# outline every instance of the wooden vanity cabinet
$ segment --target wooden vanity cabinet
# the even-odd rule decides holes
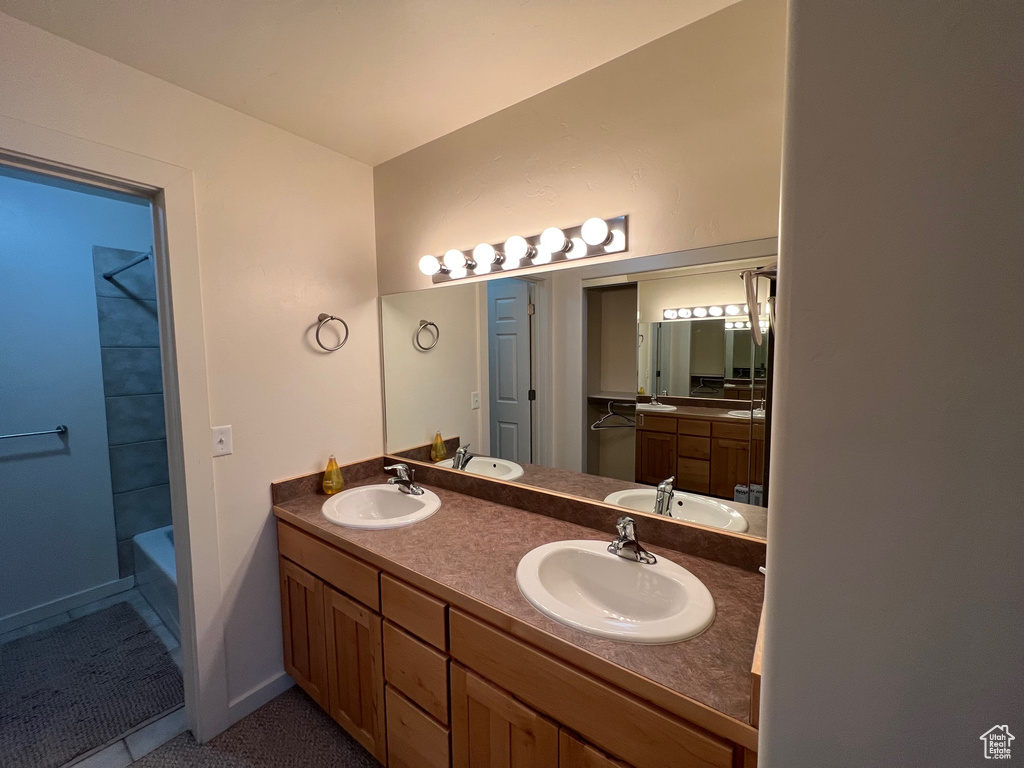
[[[328,708],[328,681],[324,619],[324,583],[285,558],[279,557],[279,566],[285,671],[322,707]]]
[[[676,419],[668,417],[653,417],[646,414],[639,414],[637,420],[635,462],[635,475],[639,483],[656,484],[675,474],[677,454]]]
[[[578,738],[574,733],[561,728],[559,744],[559,768],[631,768],[630,766],[609,756]]]

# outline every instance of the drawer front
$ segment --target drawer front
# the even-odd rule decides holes
[[[280,554],[336,588],[376,611],[380,610],[379,581],[380,572],[371,566],[293,527],[278,521],[278,545]]]
[[[710,461],[685,458],[678,458],[675,487],[681,490],[707,494],[710,489]]]
[[[437,723],[389,685],[386,689],[388,768],[450,768],[450,730]]]
[[[637,428],[650,431],[672,433],[676,432],[676,421],[675,417],[655,416],[641,412],[637,417]]]
[[[702,420],[682,419],[678,419],[678,433],[682,435],[689,435],[701,437],[709,437],[711,434],[711,422]]]
[[[712,433],[714,437],[737,440],[748,440],[750,437],[750,426],[748,422],[740,423],[716,422],[712,425]]]
[[[381,579],[382,611],[385,616],[414,635],[443,651],[447,651],[447,604],[385,573]]]
[[[451,611],[451,636],[453,657],[532,707],[578,733],[589,742],[638,768],[662,768],[676,765],[691,768],[731,768],[733,764],[733,745],[693,725],[677,719],[641,700],[609,685],[456,610]]]
[[[711,455],[711,443],[710,438],[685,435],[680,434],[677,438],[678,453],[680,457],[705,460],[709,460]]]
[[[448,700],[449,672],[448,657],[430,646],[413,637],[386,620],[383,633],[384,643],[384,673],[387,683],[403,693],[406,697],[446,726],[449,722]]]

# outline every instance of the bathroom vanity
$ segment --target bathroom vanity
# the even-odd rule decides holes
[[[717,617],[704,633],[687,641],[663,645],[631,644],[590,635],[551,620],[530,605],[516,586],[516,565],[527,552],[543,544],[569,539],[612,540],[615,509],[596,504],[593,519],[603,530],[570,522],[584,503],[536,490],[482,480],[498,493],[511,489],[548,498],[550,514],[542,514],[430,485],[441,500],[440,510],[420,523],[390,530],[362,530],[332,525],[320,512],[326,497],[315,492],[317,475],[274,484],[274,512],[278,521],[285,669],[308,694],[383,764],[393,768],[512,768],[661,768],[665,766],[733,768],[756,765],[757,735],[751,673],[763,595],[763,578],[755,569],[763,559],[763,541],[712,533],[694,539],[710,553],[717,549],[744,567],[673,550],[645,540],[645,528],[656,540],[663,530],[696,530],[638,515],[639,536],[650,551],[688,569],[714,596]],[[349,487],[384,482],[383,458],[345,469]],[[459,474],[431,468],[428,480]]]

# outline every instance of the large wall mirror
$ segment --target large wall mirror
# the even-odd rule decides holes
[[[756,537],[765,537],[774,331],[769,319],[774,281],[755,273],[775,263],[775,239],[465,283],[449,283],[427,290],[382,296],[381,303],[387,450],[389,454],[604,502],[633,511],[662,514],[679,521]],[[442,435],[443,451],[432,450],[436,434]]]

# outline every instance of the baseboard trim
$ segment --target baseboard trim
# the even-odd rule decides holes
[[[8,632],[39,622],[112,595],[132,589],[136,583],[133,575],[91,588],[42,605],[0,618],[0,635]]]
[[[283,671],[242,695],[229,701],[229,720],[232,725],[290,688],[295,684],[293,679]]]

